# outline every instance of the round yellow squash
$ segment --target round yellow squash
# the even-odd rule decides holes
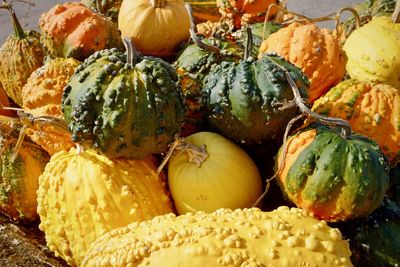
[[[39,178],[38,201],[38,211],[41,221],[39,227],[45,234],[48,247],[72,266],[79,266],[90,244],[100,236],[115,228],[125,226],[132,222],[152,219],[154,216],[173,212],[172,205],[166,187],[165,176],[156,174],[157,166],[150,157],[144,160],[110,159],[91,150],[79,152],[73,147],[69,152],[63,151],[53,155],[44,172]]]
[[[249,156],[238,146],[229,140],[215,133],[207,132],[200,132],[192,135],[186,138],[186,142],[197,147],[205,146],[205,151],[196,151],[190,150],[182,151],[177,151],[170,157],[168,168],[168,181],[170,190],[177,210],[179,214],[190,212],[201,211],[211,212],[221,208],[229,208],[233,209],[250,207],[262,193],[262,184],[259,172],[255,164]],[[206,154],[205,160],[200,165],[192,162],[190,158],[197,159]]]

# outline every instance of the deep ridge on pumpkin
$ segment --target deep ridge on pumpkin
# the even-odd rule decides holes
[[[72,57],[81,61],[96,51],[114,47],[122,49],[123,46],[117,26],[108,19],[92,10],[80,3],[76,2],[70,3],[68,2],[61,5],[57,5],[47,12],[42,14],[39,20],[39,24],[42,34],[41,40],[49,52],[54,57]]]
[[[282,163],[284,167],[279,174],[279,179],[282,190],[287,196],[292,201],[299,207],[303,208],[319,219],[334,221],[345,220],[367,216],[380,206],[388,185],[389,167],[384,156],[377,145],[371,140],[356,134],[346,139],[341,136],[339,130],[320,125],[312,125],[293,136],[288,141],[287,152],[283,164],[282,148],[278,156],[277,169]]]
[[[312,109],[316,112],[332,117],[336,117],[347,120],[350,124],[353,130],[370,138],[376,141],[382,150],[389,159],[393,165],[400,161],[400,91],[390,85],[365,83],[354,80],[346,80],[333,88],[322,97],[315,102]]]

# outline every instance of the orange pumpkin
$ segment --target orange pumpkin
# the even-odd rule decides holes
[[[262,44],[259,51],[259,57],[262,57],[264,53],[274,52],[283,57],[296,66],[302,69],[303,73],[310,79],[309,98],[310,102],[314,101],[332,87],[341,81],[345,73],[346,57],[342,49],[339,38],[330,30],[320,28],[313,23],[304,23],[294,22],[287,27],[281,29],[275,33],[271,34]]]
[[[376,141],[382,150],[390,160],[393,165],[400,160],[400,91],[390,85],[365,83],[354,80],[347,80],[339,84],[322,97],[315,102],[312,109],[316,112],[327,116],[340,118],[348,120],[353,130],[366,136]]]

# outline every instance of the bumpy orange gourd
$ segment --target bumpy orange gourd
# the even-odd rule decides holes
[[[22,90],[23,106],[24,110],[36,116],[48,116],[55,117],[59,119],[63,119],[63,114],[61,110],[61,101],[63,90],[76,68],[79,66],[80,62],[71,58],[57,58],[46,63],[45,65],[33,72]],[[32,139],[35,142],[41,146],[51,155],[62,150],[68,150],[75,145],[71,140],[71,134],[67,131],[63,131],[55,126],[50,124],[36,124],[27,129],[27,133]]]
[[[259,51],[259,57],[266,53],[273,52],[285,58],[285,59],[301,69],[311,82],[309,90],[309,99],[311,103],[332,87],[341,81],[345,73],[346,57],[341,47],[339,39],[331,30],[325,29],[321,29],[313,23],[304,24],[296,22],[286,27],[279,30],[275,33],[271,34],[262,44]]]
[[[156,175],[157,166],[151,157],[142,160],[110,159],[91,150],[81,152],[73,147],[69,152],[63,151],[53,155],[44,172],[39,178],[38,201],[38,211],[41,221],[39,228],[45,232],[48,247],[72,266],[79,265],[91,243],[105,233],[115,228],[125,226],[135,221],[141,221],[150,219],[157,215],[169,213],[173,211],[169,195],[166,190],[165,174]]]
[[[225,18],[231,19],[237,29],[246,24],[252,24],[252,23],[264,21],[269,5],[274,4],[278,4],[279,0],[217,0],[217,5],[219,9],[220,14]],[[270,16],[276,14],[277,10],[276,8],[272,8],[270,12]]]
[[[27,137],[24,138],[22,144],[18,150],[18,153],[14,161],[12,161],[12,156],[16,146],[21,126],[18,119],[4,116],[0,116],[0,211],[4,213],[13,219],[25,221],[25,222],[34,220],[38,217],[36,212],[37,206],[37,196],[36,192],[38,188],[38,177],[42,174],[49,159],[48,154]]]
[[[338,117],[349,121],[353,130],[362,134],[376,141],[382,150],[391,161],[392,165],[400,161],[400,91],[390,85],[382,84],[374,84],[356,81],[357,80],[347,80],[339,84],[315,102],[312,109],[316,112],[332,117]]]
[[[121,36],[131,38],[137,50],[146,55],[153,55],[162,57],[174,54],[181,43],[189,39],[190,22],[188,13],[185,7],[184,1],[180,0],[123,0],[118,19],[118,26],[121,32]]]
[[[41,42],[47,47],[50,54],[54,57],[72,57],[79,60],[83,60],[96,51],[116,47],[121,48],[123,47],[119,32],[115,24],[110,21],[109,19],[90,9],[81,3],[76,2],[70,3],[68,2],[61,5],[57,5],[47,12],[42,14],[39,20],[39,24],[42,34]]]

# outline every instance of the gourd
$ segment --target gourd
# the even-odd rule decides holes
[[[315,23],[310,22],[306,23],[294,22],[272,34],[262,43],[259,52],[259,57],[266,53],[276,53],[283,58],[301,69],[304,74],[310,79],[309,96],[309,101],[313,102],[333,86],[341,81],[345,73],[346,57],[341,47],[340,40],[331,30],[319,28]]]
[[[90,8],[101,14],[102,14],[111,19],[111,21],[117,24],[118,20],[118,16],[121,4],[122,4],[122,0],[81,0],[81,3]]]
[[[373,84],[362,82],[355,80],[347,80],[340,83],[329,91],[314,103],[312,110],[318,113],[332,117],[348,120],[353,130],[370,138],[376,141],[382,150],[389,159],[393,165],[400,161],[400,91],[390,85],[382,84]]]
[[[348,58],[346,69],[351,78],[364,82],[386,83],[391,85],[396,88],[400,88],[400,82],[398,70],[400,67],[400,24],[392,22],[390,17],[380,16],[382,17],[373,17],[371,21],[358,29],[354,30],[347,39],[343,48]]]
[[[18,138],[21,125],[18,119],[0,115],[0,120],[0,207],[0,211],[12,219],[20,221],[27,222],[37,219],[37,198],[36,191],[38,188],[38,177],[42,174],[49,159],[48,154],[27,137],[21,140],[23,142],[18,144]]]
[[[82,267],[97,266],[189,266],[197,267],[204,266],[285,266],[353,266],[350,260],[350,252],[348,242],[342,239],[339,229],[329,227],[324,221],[319,221],[307,215],[305,211],[296,208],[280,207],[272,212],[263,212],[257,208],[238,210],[221,209],[209,214],[203,212],[191,213],[179,216],[171,214],[156,217],[149,221],[134,223],[107,233],[95,241],[85,256]]]
[[[75,70],[81,63],[73,58],[58,58],[47,62],[46,61],[45,65],[33,72],[22,89],[23,107],[25,111],[31,113],[36,117],[43,116],[51,116],[59,119],[63,119],[63,114],[61,110],[61,101],[63,90],[69,79],[73,74]],[[39,144],[44,149],[51,155],[61,150],[68,150],[75,145],[71,142],[71,136],[68,131],[62,131],[50,124],[41,125],[37,124],[27,129],[27,133],[35,143]]]
[[[373,141],[357,134],[342,133],[340,128],[333,128],[319,124],[311,124],[290,137],[277,155],[276,169],[280,186],[285,195],[295,204],[321,220],[334,221],[348,220],[367,216],[380,206],[388,186],[389,176],[389,166],[387,160],[378,147]]]
[[[58,4],[48,11],[42,14],[39,19],[39,26],[42,33],[41,41],[44,45],[52,57],[71,57],[81,61],[97,51],[110,48],[123,48],[122,43],[117,26],[108,19],[85,6],[81,3],[77,2],[68,2],[63,4]]]
[[[112,160],[92,150],[80,152],[73,147],[69,152],[63,151],[53,155],[44,172],[39,178],[38,201],[38,211],[41,221],[39,228],[45,233],[47,245],[56,255],[61,257],[73,266],[79,266],[89,246],[96,238],[113,229],[127,225],[132,222],[151,219],[155,216],[173,212],[172,205],[165,187],[166,183],[164,174],[157,175],[154,160],[150,157],[143,160],[134,160],[120,159]]]
[[[261,176],[255,164],[245,151],[235,144],[227,139],[215,133],[207,132],[198,132],[186,138],[180,145],[179,152],[177,148],[170,158],[168,164],[168,181],[171,192],[178,214],[200,211],[211,212],[221,208],[228,208],[233,209],[250,207],[262,193]]]
[[[238,142],[249,145],[280,141],[287,123],[298,114],[296,106],[284,106],[294,99],[293,92],[285,76],[285,71],[289,71],[292,77],[296,82],[303,97],[307,96],[308,80],[300,70],[280,57],[273,55],[266,55],[257,60],[250,58],[237,62],[224,62],[212,69],[203,88],[205,111],[209,125],[223,135]]]
[[[121,32],[121,36],[131,38],[137,50],[146,55],[151,55],[161,57],[167,57],[175,54],[179,45],[189,39],[189,34],[190,22],[188,13],[185,8],[185,3],[181,0],[138,0],[134,1],[128,0],[122,2],[118,20],[118,27]]]
[[[168,145],[179,131],[183,121],[184,111],[183,102],[177,76],[173,67],[161,59],[145,56],[139,58],[133,48],[127,42],[128,56],[114,49],[97,52],[91,56],[80,65],[65,87],[62,102],[62,110],[72,136],[72,141],[80,143],[84,147],[98,150],[110,157],[129,157],[141,159],[152,153],[160,153],[167,149]]]
[[[34,30],[24,31],[19,22],[12,8],[9,3],[5,2],[0,7],[0,8],[8,10],[11,14],[13,22],[14,33],[10,35],[0,49],[0,82],[4,90],[11,99],[17,104],[21,106],[22,102],[21,92],[24,85],[32,72],[43,65],[45,53],[40,42],[40,34]]]

